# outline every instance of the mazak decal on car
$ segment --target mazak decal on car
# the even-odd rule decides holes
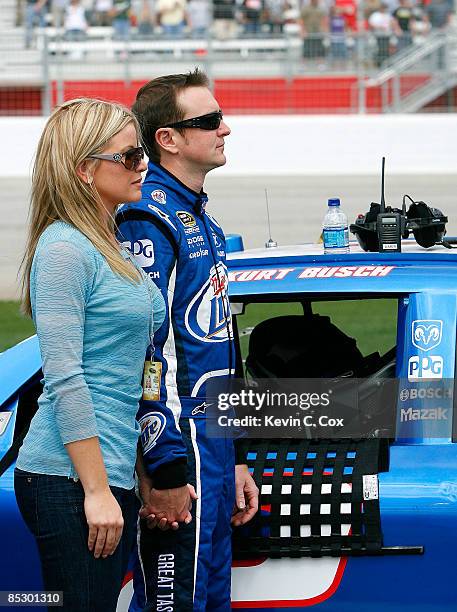
[[[340,266],[324,267],[294,268],[260,269],[255,269],[229,272],[229,278],[230,282],[236,282],[280,280],[292,276],[296,279],[335,278],[366,277],[383,277],[388,275],[396,266],[380,266],[368,265],[366,266]]]
[[[185,325],[190,334],[195,337],[206,342],[225,342],[228,338],[228,333],[232,334],[231,327],[231,319],[230,308],[227,295],[227,272],[225,267],[221,262],[211,268],[209,277],[205,284],[198,291],[187,307],[185,314]]]
[[[416,320],[412,322],[412,344],[423,351],[429,351],[435,348],[440,344],[442,337],[442,330],[443,324],[442,320]]]

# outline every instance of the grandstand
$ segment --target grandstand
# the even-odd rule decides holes
[[[210,75],[217,96],[226,112],[241,114],[408,112],[455,109],[454,92],[457,85],[457,34],[452,18],[446,29],[430,28],[401,49],[402,35],[389,34],[388,49],[385,45],[385,37],[371,27],[367,14],[368,0],[357,6],[351,27],[338,37],[328,25],[321,33],[306,33],[299,18],[299,9],[274,31],[268,21],[255,27],[244,19],[240,3],[235,35],[228,37],[215,36],[212,29],[196,34],[188,24],[178,36],[170,36],[157,21],[146,30],[136,14],[130,19],[128,36],[119,37],[112,25],[89,25],[97,20],[88,12],[88,28],[78,36],[69,36],[62,24],[53,23],[53,11],[47,15],[48,27],[33,29],[30,47],[25,49],[26,29],[17,8],[19,0],[3,0],[0,18],[0,115],[47,114],[54,105],[62,100],[81,95],[97,96],[130,104],[139,86],[153,76],[167,72],[184,71],[198,64]]]

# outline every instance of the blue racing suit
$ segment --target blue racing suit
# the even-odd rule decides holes
[[[140,521],[139,562],[134,578],[135,595],[130,610],[150,610],[155,612],[220,611],[230,611],[231,533],[230,520],[234,503],[234,451],[232,439],[208,439],[205,434],[206,381],[212,377],[228,378],[235,370],[235,355],[227,290],[227,272],[225,262],[225,238],[221,227],[205,211],[207,194],[194,192],[158,164],[149,163],[147,175],[143,185],[141,202],[122,205],[117,217],[118,236],[161,290],[166,303],[166,320],[154,336],[155,352],[152,360],[159,364],[160,390],[155,389],[158,401],[141,401],[138,417],[142,431],[141,438],[146,469],[158,489],[179,487],[189,482],[195,486],[198,497],[192,508],[193,521],[188,525],[181,524],[177,531],[150,530]]]

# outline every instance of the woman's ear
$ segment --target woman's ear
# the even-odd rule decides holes
[[[87,160],[85,160],[77,166],[76,171],[79,178],[85,183],[89,185],[93,183],[93,173]]]

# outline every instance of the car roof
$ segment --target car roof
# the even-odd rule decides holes
[[[345,294],[404,294],[414,292],[457,292],[457,250],[436,246],[426,249],[422,248],[413,240],[403,240],[401,253],[364,252],[356,242],[350,242],[350,253],[338,255],[324,255],[322,244],[311,244],[254,249],[229,253],[227,257],[229,272],[229,289],[231,298],[252,295],[272,295],[285,296],[292,293]]]

